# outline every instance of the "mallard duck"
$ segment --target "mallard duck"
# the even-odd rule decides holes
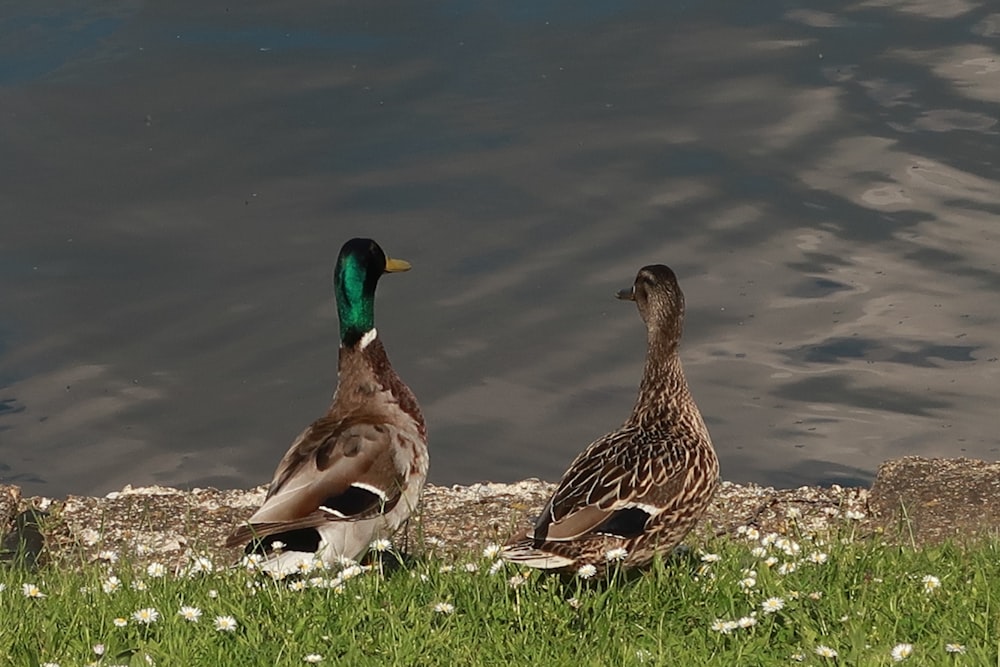
[[[334,270],[334,286],[340,329],[338,384],[327,413],[302,431],[279,463],[262,506],[228,538],[227,547],[247,542],[246,551],[263,555],[263,569],[273,572],[292,569],[305,558],[319,557],[330,566],[360,557],[374,540],[390,537],[407,519],[416,506],[426,478],[428,459],[425,421],[413,393],[394,371],[374,325],[374,299],[377,282],[383,273],[410,270],[408,262],[388,258],[378,244],[369,239],[354,238],[343,245]]]
[[[718,484],[719,466],[707,429],[687,385],[678,353],[683,324],[684,298],[673,271],[665,265],[649,265],[639,270],[632,288],[618,292],[617,298],[635,301],[647,329],[647,355],[639,392],[631,414],[620,428],[594,441],[573,461],[537,521],[533,531],[510,539],[501,555],[512,562],[546,570],[573,571],[591,565],[597,573],[615,561],[629,568],[648,564],[656,553],[668,552],[682,540],[706,510]]]

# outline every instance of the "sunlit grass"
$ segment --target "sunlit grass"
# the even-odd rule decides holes
[[[400,565],[381,543],[372,569],[353,566],[340,573],[305,565],[305,574],[276,581],[260,573],[196,560],[177,573],[157,564],[132,569],[124,555],[72,572],[50,568],[35,572],[12,568],[0,569],[0,663],[16,665],[416,665],[866,665],[997,665],[1000,648],[1000,550],[994,541],[963,549],[951,545],[917,550],[837,537],[825,542],[805,536],[761,535],[751,529],[658,563],[642,574],[558,578],[497,563],[495,549],[453,561],[432,557]]]

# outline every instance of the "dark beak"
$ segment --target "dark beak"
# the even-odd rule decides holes
[[[635,300],[634,287],[630,288],[621,290],[616,293],[616,297],[621,300],[628,300],[633,301]]]

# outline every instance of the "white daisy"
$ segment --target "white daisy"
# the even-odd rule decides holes
[[[894,662],[900,662],[906,659],[912,654],[913,650],[912,644],[904,643],[899,643],[891,651],[891,657]]]
[[[596,575],[597,571],[596,567],[591,564],[586,564],[577,569],[577,574],[580,578],[585,579],[591,578]]]
[[[777,612],[784,608],[785,604],[783,598],[779,597],[769,597],[761,603],[761,608],[765,614],[772,614]]]
[[[184,620],[191,622],[196,622],[200,619],[202,612],[199,608],[185,605],[181,607],[178,613]]]
[[[372,541],[370,545],[370,549],[377,552],[386,552],[392,548],[392,544],[390,540],[383,538]]]
[[[152,578],[160,578],[166,575],[166,567],[162,563],[156,562],[152,562],[147,566],[146,571],[148,576]]]
[[[234,617],[226,615],[227,616],[217,616],[214,618],[213,625],[216,630],[222,632],[233,632],[237,629],[238,623]]]
[[[319,654],[307,654],[303,659],[304,662],[312,664],[316,664],[322,661],[323,657]]]
[[[838,655],[837,651],[832,648],[825,645],[817,645],[814,650],[815,654],[825,658],[836,658]]]
[[[434,604],[433,611],[440,614],[451,614],[456,610],[453,604],[446,602],[439,602]]]
[[[778,569],[778,573],[781,575],[786,575],[795,572],[797,569],[797,563],[790,561],[781,564]]]
[[[625,560],[628,555],[628,550],[622,547],[619,547],[609,550],[605,554],[605,560],[609,562],[620,562]]]
[[[484,547],[482,552],[482,556],[487,559],[491,559],[495,558],[499,555],[502,550],[500,546],[494,543],[490,543]]]
[[[942,586],[939,578],[933,575],[925,575],[922,579],[923,586],[926,593],[931,593]]]
[[[26,583],[22,585],[22,592],[25,597],[37,599],[45,598],[46,596],[35,583]]]
[[[945,645],[945,652],[953,654],[963,654],[967,651],[965,645],[955,643],[949,643]]]
[[[132,617],[137,623],[148,625],[155,623],[159,618],[159,613],[155,608],[149,607],[151,608],[143,608],[133,612]]]

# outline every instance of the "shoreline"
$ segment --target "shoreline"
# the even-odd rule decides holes
[[[735,532],[740,525],[753,525],[762,531],[822,533],[842,528],[847,521],[857,537],[878,536],[888,541],[920,545],[950,540],[962,541],[996,535],[1000,527],[1000,463],[966,459],[934,459],[907,457],[886,461],[880,466],[872,487],[809,486],[787,489],[722,482],[709,510],[685,542],[690,546],[709,537]],[[192,489],[188,491],[158,486],[125,488],[102,497],[69,496],[58,500],[41,496],[23,497],[17,486],[0,485],[0,531],[16,541],[15,517],[24,525],[29,509],[46,513],[37,530],[21,525],[20,530],[44,543],[41,561],[74,566],[98,559],[101,553],[111,551],[139,566],[154,560],[177,567],[193,555],[203,555],[220,565],[237,561],[242,551],[222,546],[228,533],[263,501],[266,486],[245,490]],[[457,554],[477,551],[490,543],[502,543],[508,536],[531,525],[555,485],[535,478],[509,484],[484,482],[465,486],[426,486],[417,515],[392,540],[407,552]]]

